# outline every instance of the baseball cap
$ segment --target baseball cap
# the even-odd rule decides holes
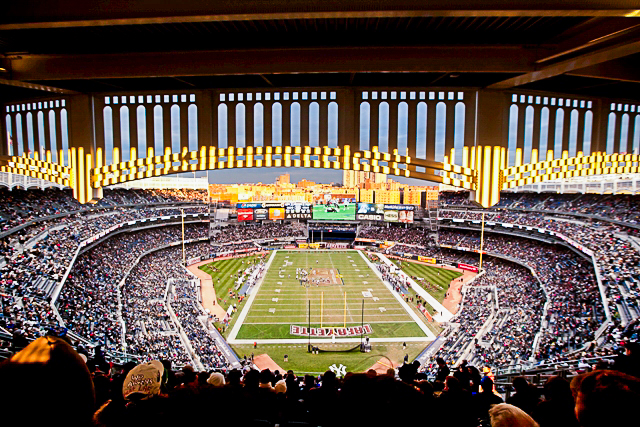
[[[209,377],[207,381],[207,383],[215,387],[221,387],[225,385],[225,379],[224,377],[221,373],[217,372],[213,372]]]
[[[123,396],[126,400],[145,399],[160,394],[162,384],[165,371],[163,364],[159,360],[154,360],[143,364],[139,364],[128,373],[123,384]]]

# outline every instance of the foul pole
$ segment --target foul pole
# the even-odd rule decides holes
[[[484,234],[485,218],[485,214],[483,211],[482,216],[481,235],[480,255],[479,262],[479,271],[482,267],[482,262],[483,244]]]
[[[183,262],[183,266],[187,267],[186,266],[186,262],[185,243],[185,238],[184,219],[184,209],[181,209],[182,229],[182,248]]]

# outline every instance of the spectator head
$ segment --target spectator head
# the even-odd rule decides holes
[[[515,391],[519,393],[527,391],[529,387],[529,383],[527,382],[526,378],[525,378],[521,376],[514,378],[512,383],[515,390]]]
[[[213,372],[209,377],[207,381],[207,383],[213,386],[214,387],[223,387],[225,384],[225,380],[224,375],[218,372]]]
[[[572,400],[571,389],[568,381],[563,378],[558,376],[554,376],[547,380],[544,386],[544,392],[545,400],[561,401],[565,401]]]
[[[503,403],[492,406],[489,412],[491,427],[538,427],[538,425],[529,415],[519,408],[509,404]]]
[[[243,381],[246,388],[256,388],[259,386],[260,378],[261,373],[258,371],[254,369],[250,369],[249,371],[245,373],[244,377],[244,381]]]
[[[182,383],[185,384],[189,384],[196,380],[196,374],[193,369],[194,368],[189,365],[187,365],[182,368],[181,373],[182,371]]]
[[[270,383],[273,377],[273,375],[269,369],[265,369],[260,372],[259,376],[259,380],[260,384],[266,384]]]
[[[607,370],[601,370],[583,374],[574,377],[571,383],[571,389],[575,398],[575,413],[578,420],[583,427],[610,425],[628,425],[629,421],[637,418],[636,406],[640,400],[640,379],[617,371]]]
[[[492,379],[490,377],[486,376],[481,380],[480,385],[483,391],[484,392],[488,392],[488,393],[492,392],[494,383]]]
[[[232,370],[228,372],[227,379],[229,384],[232,385],[238,385],[241,383],[242,375],[241,371],[237,369],[232,369]]]
[[[143,400],[160,394],[168,376],[161,361],[154,360],[137,366],[128,373],[123,384],[123,396],[125,400]]]
[[[437,359],[436,357],[436,362],[440,367],[446,364],[445,363],[445,362],[443,358],[442,357],[438,357]]]
[[[636,342],[627,342],[624,347],[625,349],[625,354],[629,356],[640,356],[640,343]]]
[[[7,425],[29,424],[34,425],[44,425],[51,422],[52,417],[63,416],[65,426],[91,426],[95,402],[94,388],[90,373],[85,363],[67,342],[59,338],[48,336],[38,338],[21,351],[0,365],[0,400],[7,410],[3,417],[3,422]],[[16,423],[12,423],[14,415]]]
[[[452,376],[450,376],[445,379],[445,391],[455,392],[459,392],[463,390],[460,383],[458,379]]]
[[[377,376],[377,372],[373,369],[369,369],[366,374],[368,378],[375,378]]]
[[[282,393],[286,393],[287,389],[287,386],[285,380],[280,380],[276,383],[275,388],[276,395],[277,394]]]

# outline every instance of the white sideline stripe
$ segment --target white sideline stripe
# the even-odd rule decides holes
[[[226,342],[230,343],[235,340],[241,326],[244,321],[255,298],[258,293],[260,287],[261,287],[265,277],[278,251],[274,250],[265,266],[265,273],[259,281],[255,286],[250,295],[248,300],[239,316],[234,325]]]
[[[419,295],[438,313],[443,313],[443,315],[437,314],[433,315],[434,320],[441,322],[448,322],[454,315],[448,310],[422,287],[417,284],[410,276],[403,271],[399,270],[400,274],[406,278],[414,291]],[[386,264],[391,265],[393,264],[386,256],[380,253],[376,253],[379,258]]]
[[[299,339],[239,339],[228,343],[235,345],[253,345],[255,341],[258,344],[303,344],[309,342],[309,340],[306,336]],[[435,339],[427,337],[396,337],[392,338],[370,338],[370,342],[374,343],[395,342],[431,342]],[[361,342],[361,337],[355,338],[336,338],[335,343],[357,343]],[[315,343],[326,343],[328,344],[333,343],[332,339],[311,338],[310,342]]]
[[[364,256],[360,250],[358,253],[362,258],[369,266],[380,280],[391,293],[405,309],[407,313],[411,316],[421,329],[431,340],[437,339],[431,330],[426,326],[422,320],[413,310],[400,296],[400,295],[393,290],[392,287],[383,280],[382,275],[374,265]],[[386,257],[384,258],[389,261]]]

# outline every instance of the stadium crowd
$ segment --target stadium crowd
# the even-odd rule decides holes
[[[607,424],[628,425],[635,417],[635,405],[640,397],[637,348],[631,348],[628,355],[618,357],[611,369],[596,367],[568,380],[558,375],[549,376],[542,390],[532,386],[524,376],[513,379],[514,394],[505,399],[495,391],[491,372],[485,372],[466,362],[452,370],[438,357],[435,380],[431,381],[426,373],[419,372],[417,361],[386,372],[347,373],[342,379],[330,370],[320,376],[296,375],[294,371],[281,372],[248,368],[223,372],[212,370],[198,371],[187,365],[178,370],[165,360],[143,363],[109,364],[99,350],[93,355],[82,349],[74,350],[64,339],[50,336],[40,338],[0,366],[0,400],[12,410],[3,413],[3,420],[11,425],[22,424],[42,425],[63,408],[64,425],[105,427],[118,426],[197,424],[213,417],[218,424],[260,425],[347,426],[365,421],[371,425],[387,426],[401,419],[403,425],[419,425],[427,421],[439,425],[474,427],[481,425],[497,427],[519,426],[532,427],[600,427]],[[33,410],[34,402],[38,402],[38,411]],[[217,408],[212,416],[212,405]]]

